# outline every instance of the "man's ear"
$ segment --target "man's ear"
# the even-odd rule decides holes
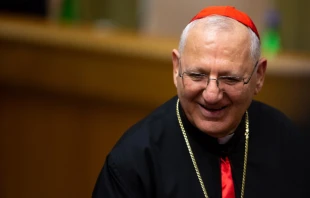
[[[173,49],[172,53],[172,57],[173,71],[173,78],[175,86],[177,87],[177,79],[179,75],[179,63],[180,55],[178,51],[179,50]]]
[[[256,74],[257,75],[256,80],[256,85],[254,95],[255,93],[255,95],[259,93],[263,86],[264,82],[265,74],[267,66],[267,60],[265,58],[261,58],[258,63]]]

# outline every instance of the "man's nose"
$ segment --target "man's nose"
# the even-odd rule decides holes
[[[206,83],[206,87],[204,91],[203,92],[203,97],[205,100],[207,102],[213,104],[211,103],[215,103],[222,99],[223,95],[222,91],[219,88],[218,80],[215,78],[209,78],[208,82]]]

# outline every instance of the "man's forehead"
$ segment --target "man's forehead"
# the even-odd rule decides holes
[[[250,52],[250,41],[249,37],[245,36],[241,36],[238,32],[233,33],[231,32],[227,32],[207,31],[205,34],[200,31],[190,33],[189,34],[181,56],[182,56],[183,62],[192,66],[196,64],[200,65],[203,61],[205,63],[209,61],[215,60],[219,60],[223,61],[227,63],[227,65],[230,61],[232,65],[241,65],[246,64],[251,61]],[[246,30],[243,34],[247,34]],[[213,64],[209,63],[211,65]]]
[[[215,31],[224,32],[230,32],[234,31],[239,32],[243,32],[247,34],[249,33],[249,29],[245,26],[239,22],[235,20],[228,17],[217,15],[211,15],[206,17],[205,17],[195,21],[191,26],[188,31],[188,34],[193,31],[201,32],[202,33]],[[241,35],[244,36],[246,35]]]
[[[202,23],[198,24],[189,31],[185,41],[184,51],[189,50],[200,50],[204,47],[210,47],[213,45],[217,45],[218,48],[228,48],[230,47],[236,50],[244,48],[250,45],[250,36],[247,28],[235,21],[236,25],[224,30],[220,28],[206,26]]]

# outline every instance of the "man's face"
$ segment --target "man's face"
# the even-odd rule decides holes
[[[220,90],[216,80],[211,80],[203,86],[199,80],[197,81],[187,78],[183,74],[183,78],[179,76],[179,72],[184,73],[182,72],[205,74],[211,79],[217,79],[222,76],[228,76],[241,77],[248,80],[254,68],[255,63],[250,57],[250,40],[248,31],[246,27],[236,22],[237,26],[234,30],[218,32],[219,31],[206,31],[198,24],[189,32],[184,50],[180,56],[177,50],[173,50],[174,81],[180,101],[187,117],[191,123],[202,131],[214,137],[223,137],[234,131],[240,122],[244,113],[250,105],[254,94],[258,93],[262,86],[263,82],[266,65],[266,61],[260,61],[258,64],[258,70],[255,71],[249,83],[244,85],[240,81],[241,86],[236,90],[228,88],[224,90]]]

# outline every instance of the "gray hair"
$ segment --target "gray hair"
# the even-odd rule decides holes
[[[213,15],[200,19],[196,20],[188,24],[182,32],[179,44],[179,51],[181,55],[183,53],[189,31],[194,27],[195,27],[197,23],[203,23],[204,26],[210,26],[220,30],[230,30],[234,28],[232,21],[235,20],[224,16],[217,15]],[[248,27],[247,26],[249,34],[251,43],[250,46],[250,55],[254,63],[259,60],[260,56],[261,56],[260,41],[255,33]]]

